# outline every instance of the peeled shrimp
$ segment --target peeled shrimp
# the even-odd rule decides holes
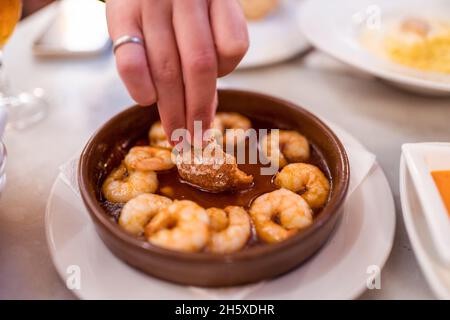
[[[328,180],[320,169],[313,165],[302,163],[293,163],[295,164],[290,164],[283,168],[276,176],[274,181],[277,186],[290,190],[297,193],[302,192],[301,195],[306,201],[312,209],[317,209],[323,207],[328,199],[330,188],[330,184]]]
[[[250,237],[251,231],[250,220],[248,214],[242,207],[234,206],[229,206],[224,209],[212,208],[207,209],[208,215],[209,215],[212,232],[211,238],[207,248],[210,252],[223,254],[238,251],[244,247]]]
[[[158,182],[156,173],[152,171],[144,171],[128,170],[123,162],[121,165],[113,170],[105,180],[102,186],[102,192],[106,199],[112,202],[120,203],[124,203],[141,194],[146,193],[153,193],[157,190]]]
[[[213,208],[209,208],[206,210],[210,219],[210,225],[212,230],[215,231],[220,231],[225,229],[228,225],[228,214],[222,209],[211,207]]]
[[[172,250],[188,252],[197,252],[203,249],[208,243],[210,237],[209,224],[209,218],[206,210],[194,202],[187,200],[175,201],[170,205],[162,209],[150,222],[145,228],[145,234],[149,242],[157,246]]]
[[[243,129],[245,130],[251,128],[251,121],[246,117],[238,113],[232,112],[218,112],[215,119],[220,123],[223,129]]]
[[[162,148],[172,150],[173,146],[170,143],[167,135],[166,134],[160,121],[156,121],[152,126],[149,131],[148,136],[149,136],[150,146]],[[221,121],[216,117],[213,121],[210,128],[216,130],[213,134],[219,133],[223,134],[223,126]]]
[[[152,126],[149,131],[149,137],[150,145],[153,146],[167,149],[171,150],[172,149],[172,145],[171,145],[165,132],[160,121],[156,121]]]
[[[174,167],[176,165],[172,160],[172,154],[169,150],[156,147],[144,146],[138,146],[130,149],[124,160],[127,167],[135,170],[148,171],[161,171],[168,170]]]
[[[236,145],[241,143],[245,141],[246,135],[245,130],[250,129],[252,125],[250,120],[246,117],[238,113],[232,112],[218,112],[215,117],[213,125],[215,129],[220,130],[223,136],[223,140],[224,144],[230,144]]]
[[[297,162],[302,162],[308,160],[310,156],[310,148],[309,144],[307,140],[304,136],[299,133],[295,131],[279,130],[279,147],[273,146],[272,145],[271,133],[263,138],[262,143],[262,150],[271,161],[272,162],[278,161],[279,167],[285,167],[288,163]]]
[[[172,200],[163,196],[152,194],[142,194],[128,201],[124,206],[121,212],[118,223],[123,228],[130,233],[137,236],[143,234],[145,227],[154,216],[163,208],[171,204]]]
[[[273,243],[280,242],[292,236],[300,230],[312,224],[313,220],[312,211],[308,204],[301,196],[286,189],[280,189],[278,190],[264,194],[255,199],[250,209],[250,215],[255,225],[256,232],[261,240],[268,243]],[[279,224],[274,220],[278,218]]]

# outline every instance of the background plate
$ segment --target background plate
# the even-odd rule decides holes
[[[415,254],[421,268],[431,288],[437,297],[441,299],[450,299],[450,269],[441,262],[435,248],[426,220],[411,177],[406,165],[403,155],[400,162],[400,189],[403,217],[408,234],[410,240]]]
[[[428,0],[424,6],[424,0],[342,0],[338,1],[320,0],[308,0],[299,6],[297,16],[300,27],[307,39],[316,47],[347,64],[364,71],[405,89],[419,93],[435,95],[450,95],[450,75],[426,72],[408,68],[379,57],[362,46],[358,38],[358,32],[364,26],[369,13],[377,9],[382,24],[393,18],[403,17],[406,13],[410,16],[421,16],[442,17],[443,12],[450,12],[450,1],[444,0]],[[362,17],[361,23],[355,23],[355,17]]]
[[[297,5],[301,0],[284,0],[278,10],[263,20],[254,22],[249,22],[248,27],[250,42],[250,46],[246,55],[238,67],[239,69],[262,66],[277,63],[293,57],[309,48],[310,44],[303,35],[297,23],[295,14]]]

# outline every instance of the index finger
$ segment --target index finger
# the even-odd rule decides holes
[[[173,21],[182,67],[185,90],[186,112],[186,125],[188,129],[192,134],[194,130],[194,121],[202,121],[202,126],[203,132],[210,128],[215,109],[214,98],[216,91],[217,67],[217,59],[209,19],[209,10],[207,1],[197,1],[175,0],[173,11]]]

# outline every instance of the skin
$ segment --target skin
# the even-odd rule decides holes
[[[247,51],[249,45],[246,21],[239,4],[237,0],[108,0],[106,4],[109,33],[113,41],[124,35],[137,36],[144,40],[145,45],[135,44],[126,44],[116,50],[116,63],[119,74],[133,99],[142,106],[157,103],[163,127],[169,138],[175,129],[186,128],[193,134],[194,121],[202,120],[203,130],[207,130],[214,116],[217,103],[216,79],[233,71]]]

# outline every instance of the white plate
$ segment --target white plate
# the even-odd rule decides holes
[[[295,270],[274,280],[268,281],[245,297],[252,299],[349,299],[358,297],[365,289],[371,266],[375,265],[381,269],[388,257],[392,247],[395,228],[395,209],[391,191],[385,176],[380,167],[376,164],[364,181],[352,195],[351,201],[346,205],[342,219],[326,245],[317,254]],[[54,184],[47,203],[45,223],[48,243],[52,259],[60,276],[65,279],[74,271],[68,267],[75,265],[81,269],[81,289],[73,291],[78,297],[86,299],[204,299],[205,296],[189,287],[177,285],[154,278],[133,269],[117,258],[109,251],[97,235],[93,225],[80,199],[59,177]],[[353,148],[361,146],[357,140],[350,136],[346,139]],[[341,137],[348,134],[332,126],[334,131],[338,131]]]
[[[402,66],[379,57],[364,47],[359,40],[359,32],[369,17],[379,14],[381,26],[394,18],[404,16],[407,12],[408,16],[430,16],[441,17],[443,13],[450,11],[450,0],[427,0],[426,5],[423,0],[344,0],[337,1],[321,0],[308,0],[300,6],[297,16],[301,29],[310,42],[315,46],[333,56],[341,61],[401,87],[415,92],[436,95],[450,95],[450,76],[441,74],[424,72]]]
[[[249,22],[248,26],[250,42],[250,46],[248,52],[237,68],[245,68],[256,67],[280,62],[291,58],[310,47],[309,43],[303,35],[298,26],[295,14],[296,6],[299,0],[284,0],[279,9],[261,21]]]
[[[422,206],[425,217],[435,246],[437,251],[444,263],[450,268],[450,221],[448,213],[439,191],[430,172],[437,170],[446,170],[450,169],[450,143],[407,143],[402,146],[402,155],[405,160],[417,194]]]
[[[402,155],[400,166],[400,191],[403,217],[408,234],[417,259],[426,278],[431,288],[437,297],[441,299],[450,299],[450,269],[442,264],[433,242],[431,234],[422,208],[416,192],[413,186],[413,182],[410,174],[406,166],[405,160]]]

